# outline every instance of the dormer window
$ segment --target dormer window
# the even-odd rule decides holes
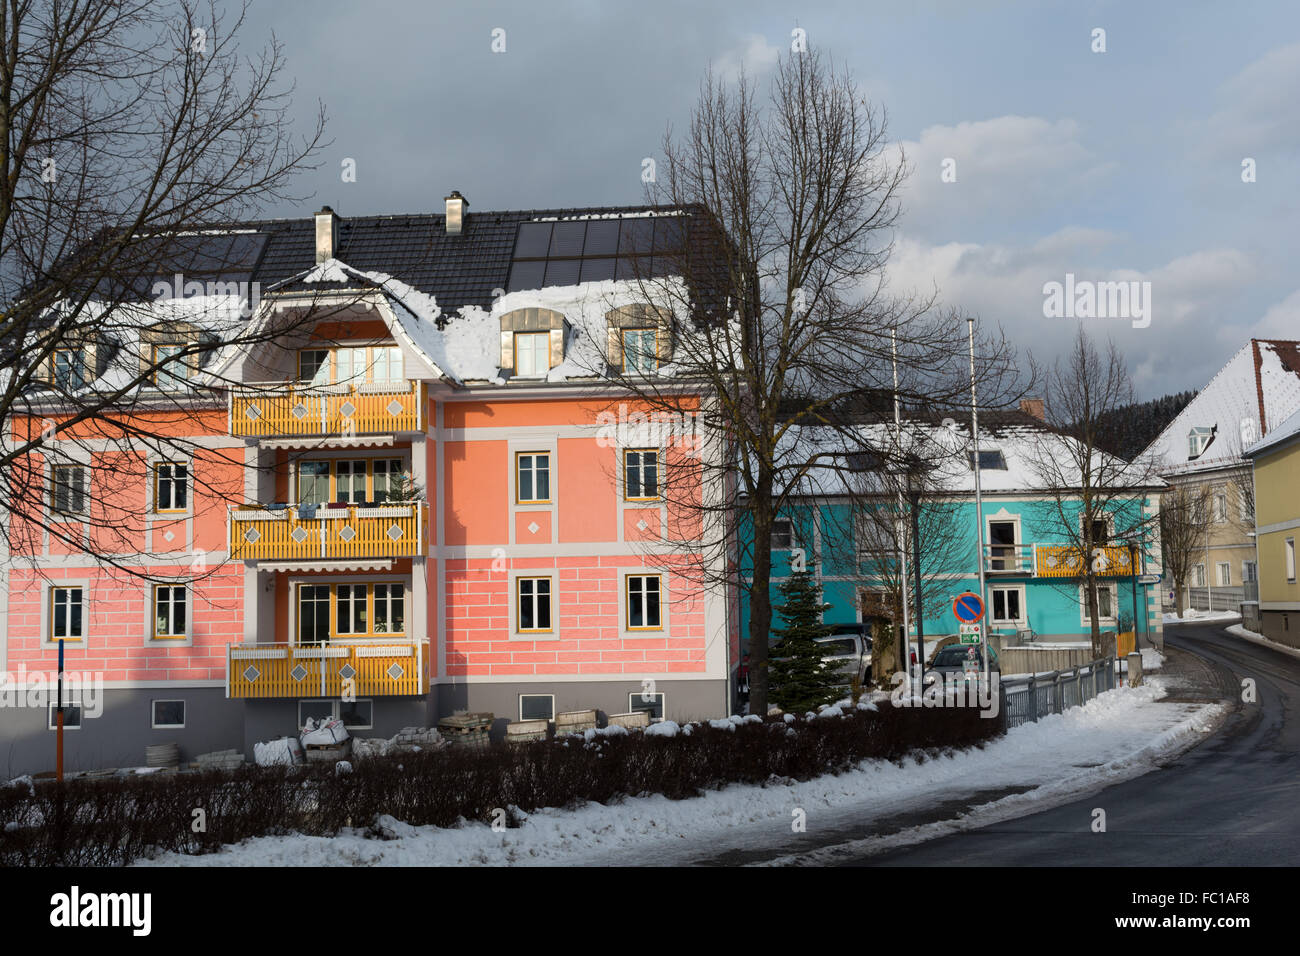
[[[514,336],[514,358],[513,367],[517,376],[536,376],[544,374],[550,367],[550,333],[516,332]]]
[[[393,345],[346,346],[330,349],[316,348],[300,350],[298,354],[298,380],[315,385],[341,384],[356,386],[394,383],[404,384],[404,366],[400,347]]]
[[[607,362],[612,369],[625,372],[651,372],[671,360],[673,343],[672,317],[670,311],[645,304],[635,304],[612,310],[606,316],[608,333]]]
[[[1188,460],[1193,460],[1201,456],[1207,449],[1212,442],[1217,428],[1211,427],[1198,427],[1191,428],[1188,438]]]
[[[512,311],[500,317],[501,343],[500,361],[501,369],[520,377],[543,377],[549,369],[559,365],[564,359],[565,334],[567,323],[563,315],[552,310],[533,308],[526,308]]]
[[[59,349],[54,352],[53,362],[54,376],[54,383],[57,388],[65,392],[77,390],[85,386],[85,356],[81,350],[67,349]]]
[[[187,358],[178,358],[188,346],[187,342],[153,346],[154,385],[161,390],[170,391],[182,390],[186,387],[190,371]]]
[[[623,365],[624,371],[648,372],[658,367],[656,332],[655,328],[642,328],[628,329],[621,329],[622,341]]]

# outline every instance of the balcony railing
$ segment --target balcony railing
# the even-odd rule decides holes
[[[236,560],[290,560],[353,559],[418,556],[423,554],[427,535],[427,505],[421,502],[359,506],[287,506],[273,509],[258,505],[244,505],[230,511],[229,536],[231,557]]]
[[[1034,546],[1024,544],[1016,545],[995,544],[985,546],[985,571],[990,572],[1032,574],[1034,570]]]
[[[422,695],[427,692],[428,641],[394,638],[340,641],[314,646],[279,643],[230,645],[227,649],[227,698],[371,697],[376,696]]]
[[[381,433],[423,431],[425,389],[423,383],[402,381],[355,385],[311,385],[296,383],[266,383],[247,386],[245,390],[232,393],[229,400],[230,434],[240,437],[346,436]]]
[[[1069,578],[1082,576],[1084,569],[1083,561],[1084,556],[1079,548],[1066,545],[1036,545],[1035,550],[1035,573],[1037,577],[1058,578]],[[1125,577],[1140,572],[1141,553],[1122,546],[1093,548],[1090,559],[1094,572],[1099,575]],[[1136,556],[1139,570],[1135,571],[1133,560]]]
[[[997,544],[984,546],[984,571],[993,574],[1016,574],[1047,578],[1071,578],[1081,576],[1083,571],[1080,549],[1067,545],[1019,544],[1012,545]],[[1131,556],[1128,547],[1098,547],[1093,551],[1092,563],[1097,575],[1124,577],[1140,572],[1141,556],[1137,555],[1138,571],[1134,572],[1130,563]]]

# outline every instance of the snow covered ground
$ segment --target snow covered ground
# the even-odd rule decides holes
[[[1164,613],[1162,622],[1169,624],[1234,620],[1240,620],[1241,614],[1235,611],[1218,611],[1210,612],[1193,609],[1186,609],[1181,618],[1175,613]]]
[[[497,831],[477,821],[454,829],[414,827],[386,818],[380,821],[394,839],[379,840],[352,829],[334,838],[296,836],[256,838],[217,854],[196,857],[168,854],[136,865],[269,866],[409,865],[685,865],[732,851],[769,850],[788,862],[812,862],[850,846],[859,853],[903,845],[1029,813],[1153,769],[1161,756],[1190,745],[1214,728],[1224,711],[1220,704],[1159,703],[1167,678],[1152,676],[1143,687],[1112,690],[1083,706],[1015,729],[985,748],[920,762],[865,761],[853,771],[803,782],[771,780],[766,786],[736,785],[693,799],[675,801],[659,796],[632,798],[612,807],[592,804],[573,810],[546,809],[529,815],[521,827]],[[903,828],[886,836],[860,837],[877,821],[990,792],[998,794],[960,817]],[[791,827],[804,814],[807,830],[796,835]],[[1008,787],[1029,790],[1007,794]]]
[[[1281,651],[1295,657],[1300,658],[1300,650],[1271,640],[1256,632],[1247,629],[1243,624],[1229,626],[1225,630],[1249,641]]]

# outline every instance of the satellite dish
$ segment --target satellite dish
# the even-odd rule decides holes
[[[954,432],[957,430],[958,426],[957,422],[951,417],[946,417],[941,423],[943,427],[950,431]]]

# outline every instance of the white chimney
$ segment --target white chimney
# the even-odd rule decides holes
[[[462,232],[469,202],[457,191],[453,190],[450,195],[445,198],[446,208],[446,235],[458,235]]]
[[[324,206],[315,215],[315,262],[318,264],[335,257],[337,251],[339,218],[329,206]]]

